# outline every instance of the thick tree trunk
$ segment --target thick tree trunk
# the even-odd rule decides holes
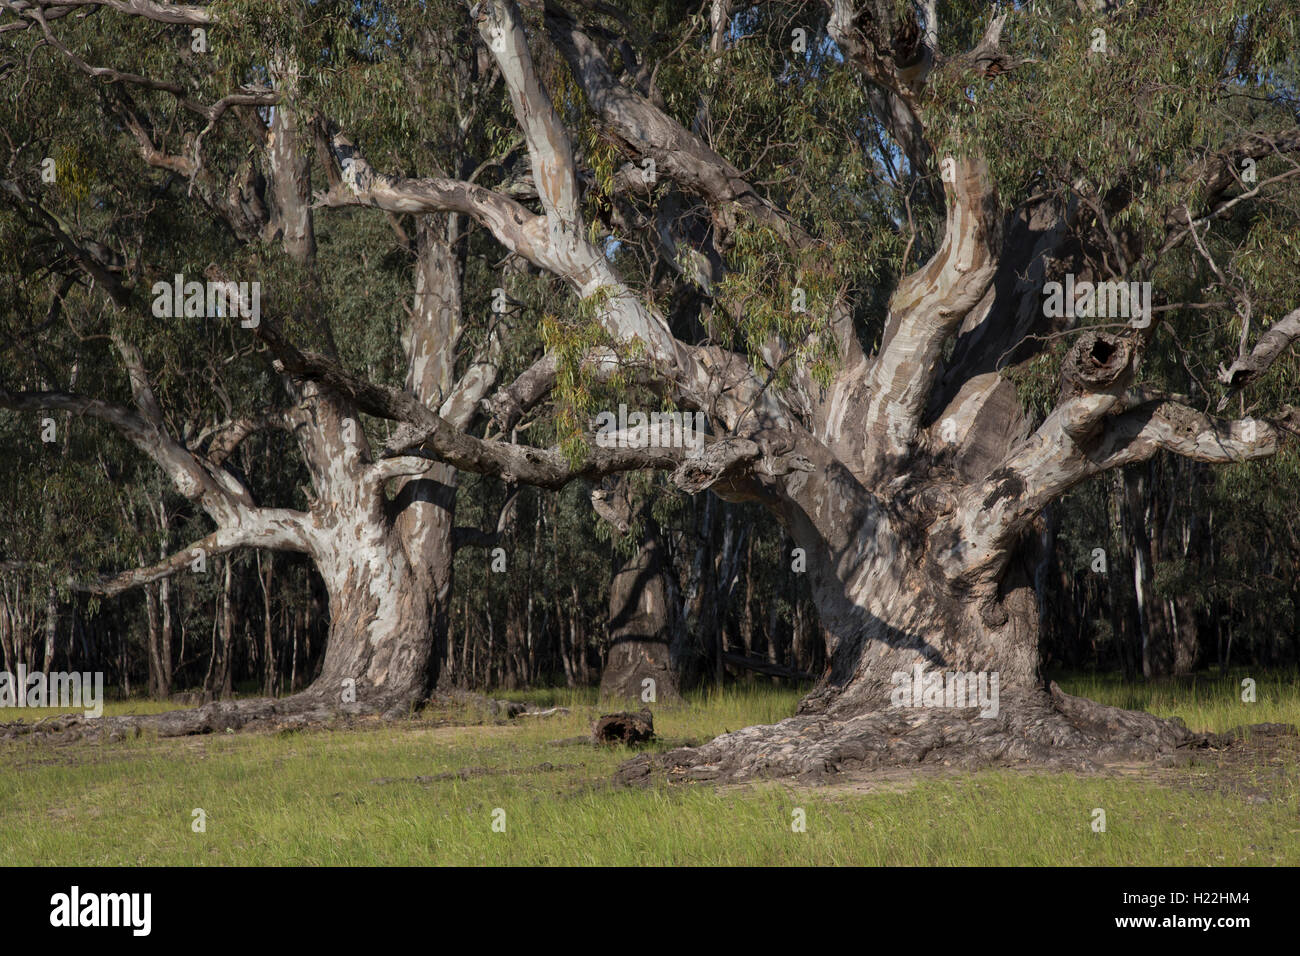
[[[638,549],[615,570],[610,586],[609,648],[600,685],[601,697],[638,699],[648,703],[671,700],[680,696],[677,668],[671,646],[673,633],[665,575],[668,571],[664,544],[657,524],[645,506],[642,510],[643,532]]]
[[[1008,620],[994,627],[983,619],[979,599],[951,593],[927,570],[925,558],[890,527],[877,525],[872,531],[872,544],[846,581],[841,580],[843,557],[831,564],[826,556],[810,554],[813,595],[830,636],[830,675],[802,705],[801,711],[847,717],[889,706],[896,674],[912,672],[916,665],[949,671],[998,673],[1001,693],[1022,693],[1039,686],[1037,651],[1038,611],[1030,582],[1018,567],[999,596]]]
[[[826,553],[810,569],[816,601],[827,629],[832,669],[789,720],[729,733],[699,748],[671,752],[659,760],[640,756],[624,766],[620,776],[631,783],[662,767],[675,779],[741,779],[757,776],[821,776],[846,770],[926,763],[972,768],[1001,763],[1023,763],[1080,769],[1115,760],[1171,751],[1188,739],[1182,725],[1072,697],[1040,682],[1037,664],[1039,614],[1029,573],[1014,566],[1000,595],[1007,619],[995,626],[987,622],[977,600],[949,594],[923,572],[924,564],[898,534],[878,525],[871,530],[870,556],[842,579],[843,564]],[[920,669],[923,680],[940,674],[939,693],[922,683],[914,700],[909,693]],[[959,674],[967,705],[955,694]]]
[[[429,462],[424,472],[393,471],[392,499],[384,493],[385,478],[374,470],[385,463],[369,463],[365,437],[349,406],[309,385],[304,391],[316,428],[304,431],[305,458],[313,463],[314,479],[324,507],[319,511],[328,527],[314,538],[310,551],[327,589],[330,630],[319,674],[302,697],[344,711],[402,713],[422,700],[443,675],[451,596],[457,471],[447,464]],[[408,363],[406,388],[420,400],[462,426],[470,419],[496,371],[490,364],[475,362],[463,383],[455,380],[457,348],[461,335],[460,268],[451,237],[458,233],[457,217],[423,217],[417,222],[415,303],[402,339]],[[294,675],[299,671],[296,642],[290,663]]]
[[[1016,512],[1035,488],[1008,469],[993,472],[985,483],[962,489],[946,470],[914,471],[890,485],[887,496],[869,489],[837,461],[810,445],[810,470],[788,480],[773,506],[806,558],[812,594],[827,636],[828,672],[790,720],[727,734],[699,748],[633,760],[621,771],[625,780],[642,778],[656,767],[667,770],[671,779],[735,779],[761,775],[796,776],[923,762],[966,767],[1015,762],[1074,768],[1168,753],[1192,738],[1180,723],[1098,705],[1045,686],[1039,672],[1039,610],[1034,594],[1032,557],[1022,551],[1033,525],[1013,515],[1038,513],[1042,507]],[[998,432],[1015,432],[1011,424],[997,423]],[[1053,478],[1027,472],[1033,480],[1047,483]],[[1000,415],[1020,415],[1014,406]]]
[[[682,691],[694,683],[702,663],[698,636],[676,613],[682,603],[673,586],[671,562],[663,534],[652,513],[653,497],[636,494],[627,480],[619,479],[592,495],[596,511],[622,533],[639,528],[640,538],[635,552],[616,567],[610,586],[609,648],[600,684],[601,697],[635,699],[645,704],[679,698]],[[699,588],[697,569],[688,584],[687,606],[691,599],[689,592]],[[693,567],[698,568],[705,556],[702,547]]]
[[[318,560],[329,598],[329,635],[320,673],[305,693],[344,709],[396,714],[409,709],[424,698],[435,679],[437,627],[445,627],[445,602],[449,596],[436,591],[437,577],[428,573],[428,569],[412,565],[403,547],[383,525],[371,526],[359,521],[349,534],[341,534],[339,550]]]

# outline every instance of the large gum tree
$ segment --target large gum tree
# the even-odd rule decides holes
[[[1197,739],[1180,724],[1071,697],[1041,680],[1030,546],[1041,510],[1092,476],[1165,453],[1224,463],[1276,455],[1300,421],[1267,382],[1300,330],[1285,273],[1294,245],[1297,128],[1288,56],[1297,41],[1294,15],[1265,2],[1045,3],[1008,10],[961,3],[828,0],[801,4],[627,5],[489,0],[464,11],[499,76],[524,145],[532,195],[454,175],[415,177],[379,167],[362,136],[325,116],[314,116],[327,181],[316,205],[473,220],[510,253],[571,289],[573,321],[599,330],[599,343],[552,351],[487,402],[503,431],[541,402],[570,403],[576,382],[634,382],[676,408],[704,412],[711,430],[703,451],[568,442],[547,449],[480,437],[417,388],[383,384],[296,340],[286,316],[268,314],[254,334],[318,410],[321,474],[350,517],[321,530],[313,517],[267,512],[264,521],[237,520],[230,479],[153,440],[140,442],[223,522],[274,545],[310,547],[339,595],[330,653],[356,671],[357,634],[368,634],[367,659],[392,669],[412,645],[408,581],[421,573],[419,553],[394,547],[379,486],[447,466],[547,488],[635,469],[664,469],[682,490],[762,503],[788,528],[817,605],[831,665],[795,717],[624,768],[631,778],[665,765],[677,778],[815,773],[921,759],[963,765],[1025,761],[1067,765],[1168,753]],[[894,674],[932,671],[998,674],[1001,702],[995,717],[967,708],[893,706]],[[1145,317],[1043,308],[1047,282],[1152,282],[1154,308]],[[827,145],[828,166],[790,142],[739,143],[729,132],[786,110],[808,119],[792,136],[819,143],[823,126],[851,145],[867,172]],[[641,234],[699,307],[692,316],[641,281],[620,248]],[[372,456],[331,436],[353,410],[400,425]],[[138,409],[124,426],[149,429],[149,392],[133,372]],[[1215,416],[1255,389],[1268,405],[1230,419]],[[276,86],[278,110],[293,117],[293,88]],[[135,2],[120,7],[146,16],[181,9]],[[856,208],[858,223],[818,213]],[[1195,371],[1222,361],[1216,384]],[[683,80],[683,48],[700,76]]]
[[[273,29],[234,53],[257,11],[225,5],[16,3],[3,7],[9,93],[5,129],[12,150],[0,185],[8,220],[26,248],[16,258],[7,334],[12,364],[0,386],[0,408],[58,418],[76,430],[107,424],[162,471],[174,492],[214,527],[209,534],[151,565],[99,575],[82,565],[67,576],[70,588],[106,597],[203,566],[239,548],[303,552],[317,569],[328,595],[330,630],[319,675],[309,689],[285,701],[243,701],[157,719],[161,731],[183,733],[269,714],[315,716],[341,709],[400,713],[424,698],[440,676],[456,547],[493,541],[493,532],[455,526],[456,469],[428,458],[377,460],[371,449],[376,427],[345,392],[288,373],[257,354],[252,298],[218,307],[218,314],[157,316],[154,282],[258,282],[267,290],[257,309],[292,309],[296,328],[330,355],[357,354],[367,299],[347,303],[337,292],[356,256],[398,261],[388,272],[409,281],[403,303],[384,302],[399,318],[379,325],[397,352],[389,367],[406,392],[458,428],[471,427],[497,380],[500,346],[495,329],[471,328],[463,297],[469,250],[462,216],[453,211],[381,222],[379,235],[331,229],[332,254],[320,251],[311,177],[320,118],[302,102],[305,50],[319,50],[328,37],[345,49],[329,67],[372,67],[389,84],[424,85],[438,106],[425,113],[435,144],[406,155],[470,177],[483,150],[483,93],[499,81],[487,57],[475,53],[464,13],[450,6],[380,28],[355,4],[278,9]],[[232,465],[240,444],[265,431],[286,434],[282,448],[300,459],[298,507],[259,501],[257,480]],[[386,30],[401,56],[366,55],[360,37],[378,42]],[[224,91],[225,73],[241,70],[249,81]],[[60,101],[78,104],[58,121],[49,121]],[[393,282],[372,269],[367,281],[388,290]],[[372,117],[376,130],[400,127],[391,117]],[[354,90],[352,108],[365,113],[365,91]]]

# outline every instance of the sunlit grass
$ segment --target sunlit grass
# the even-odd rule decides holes
[[[868,791],[841,785],[809,789],[769,783],[746,787],[666,786],[626,790],[610,783],[614,769],[633,752],[579,743],[600,710],[593,690],[553,690],[510,694],[541,705],[569,707],[568,714],[465,727],[436,725],[428,719],[381,727],[274,734],[236,734],[161,740],[147,736],[106,744],[41,745],[21,740],[0,745],[0,864],[224,865],[477,864],[1062,864],[1300,864],[1300,788],[1297,767],[1260,766],[1250,777],[1266,800],[1216,786],[1208,765],[1146,776],[1094,776],[996,771],[897,782]],[[793,714],[799,694],[761,684],[697,696],[680,705],[653,708],[662,748]],[[1213,729],[1297,713],[1297,685],[1260,681],[1260,711],[1237,717],[1211,680],[1180,698],[1177,689],[1152,688],[1147,701]],[[1068,688],[1103,698],[1132,691],[1079,677]],[[1093,809],[1106,809],[1107,832],[1092,832]],[[204,810],[207,832],[192,832],[193,810]],[[804,810],[806,833],[792,830],[795,808]],[[497,810],[504,810],[505,833],[491,828]]]
[[[1200,673],[1188,677],[1149,682],[1124,683],[1119,675],[1064,675],[1057,678],[1062,688],[1070,693],[1123,708],[1144,710],[1162,717],[1180,716],[1193,730],[1223,732],[1238,726],[1269,722],[1287,723],[1300,726],[1300,672],[1264,672],[1258,669],[1234,669],[1225,677],[1217,671]],[[1243,682],[1246,678],[1255,681],[1255,702],[1243,702]]]
[[[134,697],[123,700],[104,700],[102,710],[102,716],[141,715],[160,713],[179,709],[188,706],[171,701],[160,701]],[[15,722],[34,722],[53,716],[64,714],[85,715],[86,707],[62,707],[36,708],[0,707],[0,723]]]

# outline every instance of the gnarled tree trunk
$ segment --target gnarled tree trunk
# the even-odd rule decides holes
[[[616,566],[609,588],[609,647],[600,684],[600,697],[634,699],[649,703],[671,700],[680,696],[679,671],[683,664],[681,648],[675,646],[667,576],[670,570],[660,528],[651,513],[651,500],[645,497],[634,503],[626,481],[621,481],[604,498],[598,511],[609,520],[617,502],[623,513],[631,514],[631,521],[621,519],[621,530],[639,529],[639,542],[634,552]]]
[[[583,95],[567,98],[562,114],[551,98],[515,0],[486,0],[473,6],[473,23],[508,95],[528,156],[529,176],[497,189],[476,181],[485,166],[427,178],[382,173],[330,122],[308,123],[298,116],[293,71],[277,56],[267,153],[274,217],[263,224],[298,263],[310,267],[313,254],[306,130],[315,132],[329,188],[314,205],[378,209],[417,220],[417,296],[406,351],[411,365],[404,390],[367,381],[346,369],[331,344],[323,354],[301,352],[267,317],[256,332],[286,376],[294,400],[290,419],[312,477],[311,511],[302,513],[254,506],[250,492],[219,458],[183,447],[168,434],[136,348],[114,338],[129,373],[135,410],[58,392],[0,393],[0,405],[25,411],[41,408],[95,415],[112,423],[167,472],[178,492],[205,508],[220,530],[204,540],[222,552],[242,545],[299,549],[313,556],[329,586],[334,620],[324,671],[314,690],[324,700],[345,679],[358,680],[358,697],[384,705],[403,699],[426,669],[441,585],[422,571],[441,547],[422,506],[392,515],[385,487],[434,475],[434,463],[552,489],[636,469],[662,469],[685,491],[759,502],[779,516],[804,556],[831,664],[799,715],[729,735],[664,760],[681,777],[824,772],[842,767],[932,761],[966,765],[1019,760],[1069,765],[1165,753],[1193,739],[1179,724],[1069,698],[1038,675],[1038,610],[1021,550],[1043,509],[1081,482],[1165,452],[1214,463],[1273,455],[1300,428],[1300,412],[1226,422],[1137,383],[1142,354],[1168,312],[1080,329],[1072,302],[1064,313],[1045,308],[1047,284],[1129,281],[1189,237],[1218,273],[1198,230],[1218,228],[1240,203],[1242,163],[1300,151],[1294,123],[1207,146],[1185,143],[1183,162],[1161,161],[1168,177],[1151,191],[1117,186],[1095,196],[1086,175],[1062,165],[1013,208],[999,194],[979,137],[966,126],[998,98],[960,95],[1023,64],[1000,48],[1003,27],[1021,8],[998,9],[965,53],[939,56],[939,10],[950,5],[823,0],[838,65],[858,73],[872,115],[865,120],[893,139],[881,153],[907,160],[896,198],[943,202],[941,241],[914,227],[909,209],[903,270],[916,241],[924,261],[897,282],[879,344],[870,355],[859,338],[864,270],[851,276],[836,263],[842,239],[780,206],[801,194],[768,190],[675,119],[649,85],[631,73],[628,44],[612,24],[596,30],[562,2],[548,2],[538,21]],[[453,255],[461,217],[471,217],[515,257],[562,280],[616,349],[593,346],[578,358],[584,375],[624,381],[623,370],[668,402],[708,417],[710,441],[693,450],[653,447],[642,441],[569,453],[469,434],[467,426],[496,369],[487,360],[451,387],[460,308]],[[718,316],[744,330],[754,296],[729,294],[715,280],[748,244],[741,230],[756,227],[782,246],[777,282],[756,280],[762,298],[820,272],[815,322],[763,336],[715,334],[672,320],[621,274],[616,235],[588,214],[590,176],[569,128],[572,111],[585,112],[615,152],[649,162],[708,227],[656,237]],[[1053,407],[1036,428],[1003,371],[1043,350],[1043,342],[1070,341]],[[500,435],[515,435],[520,415],[573,373],[567,348],[544,356],[490,402]],[[1273,323],[1251,349],[1243,332],[1237,360],[1221,367],[1227,402],[1300,339],[1300,309]],[[997,699],[960,707],[924,675],[975,675]],[[361,411],[402,424],[374,458],[356,422]],[[130,293],[86,252],[79,267],[120,306]],[[839,363],[818,373],[794,339],[828,339]],[[142,123],[122,109],[149,162],[199,173],[179,157],[158,158]],[[713,49],[728,44],[727,4],[714,5]],[[665,206],[643,222],[671,233],[679,217]],[[1113,183],[1146,182],[1143,165],[1123,169]],[[127,579],[153,581],[173,560]],[[683,235],[706,247],[678,257]],[[40,206],[6,185],[27,213]]]
[[[829,383],[818,379],[776,335],[750,355],[679,338],[663,314],[624,283],[585,216],[573,141],[537,70],[517,4],[494,0],[476,6],[476,25],[506,84],[526,146],[540,211],[467,182],[408,179],[375,171],[348,137],[335,132],[329,148],[347,178],[331,201],[397,211],[452,210],[473,216],[513,253],[568,282],[611,338],[637,347],[639,367],[664,396],[709,415],[715,440],[688,454],[639,443],[592,450],[575,462],[555,449],[525,448],[466,435],[406,400],[322,361],[296,363],[310,376],[344,382],[369,412],[407,423],[400,450],[418,448],[458,467],[547,487],[639,468],[673,469],[673,482],[686,491],[761,502],[779,516],[804,554],[831,661],[830,671],[794,718],[771,727],[750,728],[663,759],[678,777],[823,772],[845,766],[928,760],[971,765],[1008,760],[1078,765],[1113,757],[1163,754],[1192,739],[1181,724],[1081,701],[1044,685],[1038,672],[1038,611],[1021,551],[1043,509],[1082,481],[1166,451],[1211,462],[1272,455],[1300,412],[1272,421],[1219,422],[1172,397],[1135,386],[1141,355],[1158,324],[1149,313],[1118,333],[1078,328],[1043,306],[1047,283],[1067,274],[1091,284],[1119,244],[1124,263],[1142,260],[1141,237],[1107,236],[1105,244],[1077,226],[1079,200],[1045,192],[1007,209],[974,142],[945,141],[949,127],[926,128],[927,75],[937,60],[937,8],[904,14],[908,30],[895,31],[877,6],[827,0],[827,29],[846,63],[863,75],[876,118],[913,169],[940,168],[945,231],[931,255],[894,288],[879,347],[869,355],[858,338],[852,301],[839,294],[821,304],[840,362]],[[746,181],[743,173],[616,72],[603,41],[557,3],[547,5],[544,23],[603,132],[705,202],[722,249],[742,222],[772,230],[797,258],[821,259],[821,241]],[[1002,370],[1039,352],[1046,335],[1080,331],[1064,359],[1056,405],[1034,429]],[[977,44],[946,67],[988,78],[1018,64],[999,48],[1008,12],[993,15]],[[557,357],[546,356],[508,389],[514,409],[540,399],[557,379]],[[1235,180],[1232,164],[1218,155],[1187,170],[1217,203]],[[962,707],[925,674],[970,678],[998,699]],[[1266,363],[1300,334],[1300,319],[1251,351]],[[1187,235],[1188,209],[1167,211],[1171,243]],[[584,359],[597,376],[610,362],[594,349]],[[744,324],[744,301],[714,300]],[[518,418],[497,407],[502,434]],[[1120,212],[1133,195],[1105,196]],[[922,688],[897,695],[919,672]]]
[[[343,704],[357,703],[379,711],[397,711],[416,704],[429,688],[434,652],[438,602],[429,577],[412,567],[399,546],[382,540],[350,547],[334,560],[325,559],[320,568],[329,596],[330,619],[328,641],[320,673],[306,693]]]

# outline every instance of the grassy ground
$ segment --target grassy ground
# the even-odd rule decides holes
[[[138,738],[110,744],[0,744],[0,864],[315,864],[920,864],[925,865],[1300,864],[1300,771],[1296,749],[1245,751],[1227,763],[1211,760],[1177,770],[1122,772],[1096,776],[995,771],[948,776],[889,774],[803,789],[777,784],[722,788],[694,786],[620,790],[607,781],[628,752],[567,741],[587,733],[598,708],[591,692],[542,691],[514,696],[540,704],[569,706],[569,715],[458,727],[466,715],[437,715],[399,725],[277,734],[236,734],[169,740]],[[1156,687],[1085,678],[1062,681],[1068,691],[1183,718],[1194,728],[1221,731],[1247,722],[1300,722],[1300,681],[1293,675],[1259,680],[1257,704],[1240,703],[1240,676]],[[758,687],[698,697],[685,706],[655,708],[656,727],[666,747],[791,714],[799,696],[795,691]],[[153,704],[109,703],[107,713],[156,709]],[[1106,811],[1106,833],[1092,832],[1097,808]],[[193,832],[194,810],[204,810],[206,832]],[[32,716],[30,712],[0,712],[0,721]],[[807,829],[793,830],[800,809]]]
[[[1123,708],[1145,710],[1161,717],[1181,716],[1190,728],[1221,733],[1238,726],[1270,722],[1288,723],[1300,726],[1300,674],[1283,672],[1269,674],[1251,670],[1235,670],[1223,677],[1217,671],[1172,681],[1125,684],[1118,675],[1063,675],[1057,679],[1067,692]],[[1242,701],[1243,680],[1254,680],[1255,702]]]

